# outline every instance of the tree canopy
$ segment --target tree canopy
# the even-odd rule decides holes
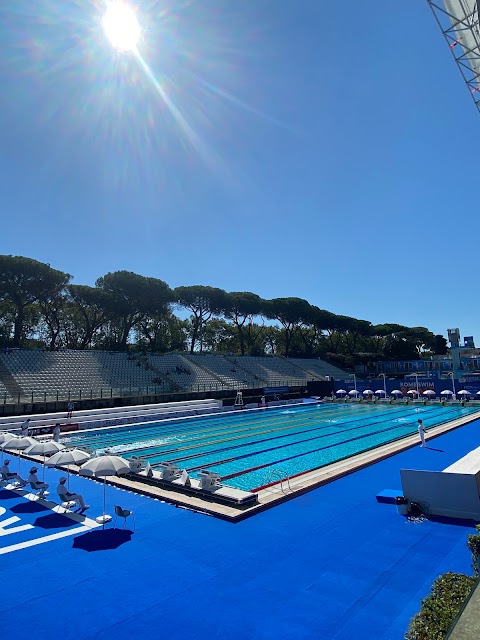
[[[26,257],[6,255],[0,255],[0,300],[10,303],[15,310],[13,346],[19,347],[22,341],[25,318],[28,308],[40,301],[45,302],[52,299],[63,290],[72,277],[66,273],[52,268],[48,265]]]
[[[109,294],[108,302],[112,322],[116,323],[119,328],[117,344],[121,349],[125,349],[132,329],[150,314],[166,314],[169,310],[169,305],[173,300],[172,293],[168,285],[160,279],[142,276],[129,271],[119,271],[108,273],[97,280],[96,286]]]
[[[320,308],[301,298],[283,297],[267,300],[250,291],[226,291],[220,288],[203,285],[180,286],[172,290],[164,280],[123,270],[108,273],[97,279],[95,287],[70,283],[71,276],[48,265],[26,257],[2,255],[0,259],[0,345],[13,347],[42,344],[52,350],[58,347],[81,349],[134,349],[164,352],[189,348],[191,352],[203,350],[220,353],[260,355],[266,354],[305,357],[322,357],[344,366],[384,359],[414,359],[447,352],[447,343],[443,336],[434,334],[424,327],[408,327],[394,323],[373,324],[367,320],[338,314]]]

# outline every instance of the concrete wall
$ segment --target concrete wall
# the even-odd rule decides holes
[[[429,514],[434,515],[454,518],[480,520],[480,474],[463,474],[400,469],[403,494],[411,502],[417,502],[426,506]]]

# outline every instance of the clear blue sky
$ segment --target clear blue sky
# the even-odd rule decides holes
[[[478,150],[480,146],[480,119],[425,1],[228,0],[136,2],[144,35],[140,50],[154,77],[177,109],[176,118],[135,58],[113,52],[100,27],[101,0],[3,0],[0,9],[1,58],[0,63],[0,191],[3,208],[0,253],[29,256],[73,274],[77,284],[90,284],[109,271],[124,269],[166,280],[170,285],[207,284],[231,290],[249,290],[266,297],[299,296],[327,310],[373,321],[423,325],[438,333],[459,325],[462,334],[478,338]]]

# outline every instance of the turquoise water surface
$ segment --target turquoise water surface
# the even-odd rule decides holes
[[[188,470],[193,476],[202,468],[219,473],[227,484],[246,490],[257,488],[269,482],[277,471],[290,476],[314,469],[417,432],[417,419],[421,416],[427,429],[432,427],[478,411],[478,408],[435,405],[425,406],[399,405],[319,404],[313,405],[275,408],[119,427],[75,434],[62,438],[62,442],[100,453],[107,448],[127,458],[133,455],[145,456],[153,467],[161,461],[171,461]]]

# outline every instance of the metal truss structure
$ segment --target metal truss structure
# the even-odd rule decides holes
[[[480,113],[480,31],[479,18],[480,0],[427,0],[465,82],[468,88],[477,109]]]

